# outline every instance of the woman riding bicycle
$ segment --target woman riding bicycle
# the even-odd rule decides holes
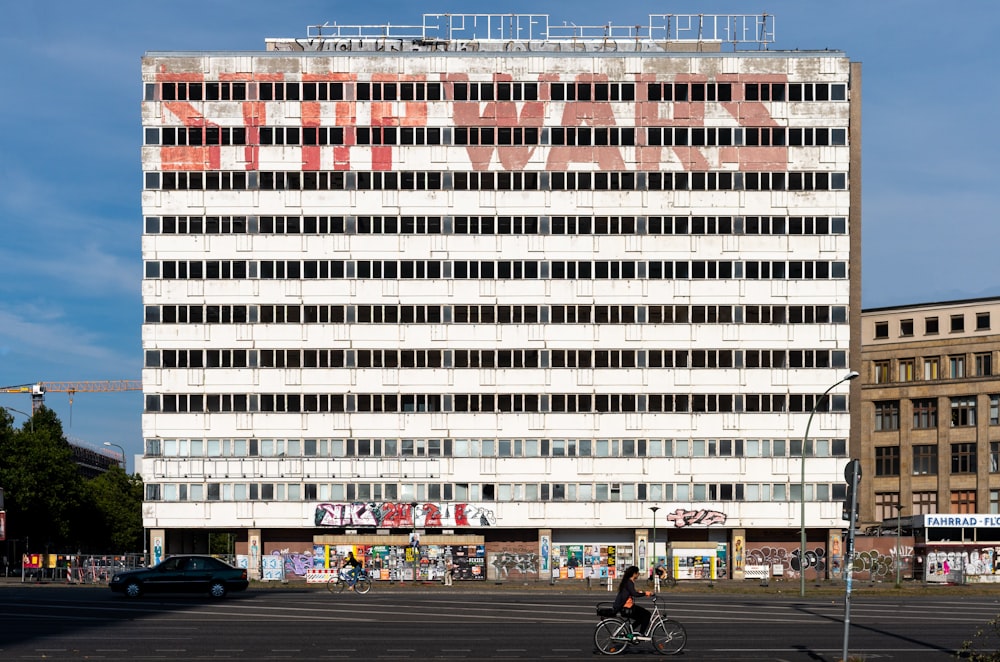
[[[613,604],[614,611],[635,620],[637,624],[637,632],[645,633],[649,625],[651,615],[649,611],[635,603],[635,598],[652,596],[652,592],[638,591],[635,587],[635,580],[639,573],[638,567],[633,565],[627,568],[619,585],[617,596]]]
[[[353,551],[349,551],[348,557],[342,565],[342,569],[350,567],[350,569],[347,574],[351,581],[357,581],[362,563],[354,557]]]

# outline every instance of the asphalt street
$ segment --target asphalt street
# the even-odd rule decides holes
[[[604,659],[594,651],[595,603],[613,597],[602,590],[518,589],[488,590],[377,586],[369,595],[331,594],[321,588],[256,588],[215,601],[203,596],[151,596],[129,601],[103,587],[7,585],[0,585],[0,660],[158,659],[269,660],[377,659],[398,660],[483,659]],[[683,592],[661,594],[669,616],[683,623],[688,633],[687,646],[678,660],[744,660],[833,661],[842,658],[844,604],[842,598]],[[956,652],[981,624],[998,615],[998,596],[942,593],[938,595],[857,596],[852,600],[849,651],[852,658],[868,660],[954,660]],[[627,650],[628,659],[656,654],[645,645]]]

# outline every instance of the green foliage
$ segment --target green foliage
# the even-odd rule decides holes
[[[13,417],[0,406],[0,486],[4,487],[8,539],[28,540],[32,551],[56,553],[84,551],[105,552],[141,551],[141,516],[142,484],[138,476],[128,477],[119,466],[90,481],[81,476],[60,422],[53,411],[44,407],[18,429],[13,426]]]
[[[970,640],[964,641],[958,655],[960,659],[976,662],[1000,662],[1000,624],[1000,617],[995,617],[977,629]]]
[[[209,534],[209,553],[215,555],[224,556],[234,554],[236,535],[229,533],[223,533],[213,532]]]
[[[97,477],[86,482],[87,505],[91,508],[90,524],[94,529],[88,537],[92,546],[99,547],[103,541],[104,550],[114,552],[135,552],[141,550],[142,530],[141,508],[143,493],[143,486],[140,477],[127,475],[121,467],[114,465],[109,470]]]

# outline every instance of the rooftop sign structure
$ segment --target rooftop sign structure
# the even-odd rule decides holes
[[[268,51],[446,51],[487,52],[548,51],[552,52],[629,51],[677,51],[766,50],[774,40],[774,17],[765,13],[757,15],[709,14],[649,14],[648,25],[619,25],[581,26],[570,23],[552,24],[548,14],[424,14],[422,25],[340,25],[336,23],[308,26],[307,37],[266,39]]]

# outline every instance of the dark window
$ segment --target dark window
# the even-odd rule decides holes
[[[960,473],[975,473],[976,469],[976,446],[975,442],[958,443],[951,444],[951,473],[955,474]]]
[[[875,424],[874,429],[877,431],[890,431],[899,429],[899,401],[875,402]]]
[[[899,452],[900,450],[898,446],[891,446],[887,447],[875,447],[875,472],[876,476],[892,476],[899,475]]]
[[[929,444],[913,445],[913,466],[912,473],[915,475],[936,475],[938,462],[938,446]]]
[[[929,429],[937,427],[937,401],[932,397],[927,399],[916,399],[912,401],[913,413],[913,427],[916,429]]]

